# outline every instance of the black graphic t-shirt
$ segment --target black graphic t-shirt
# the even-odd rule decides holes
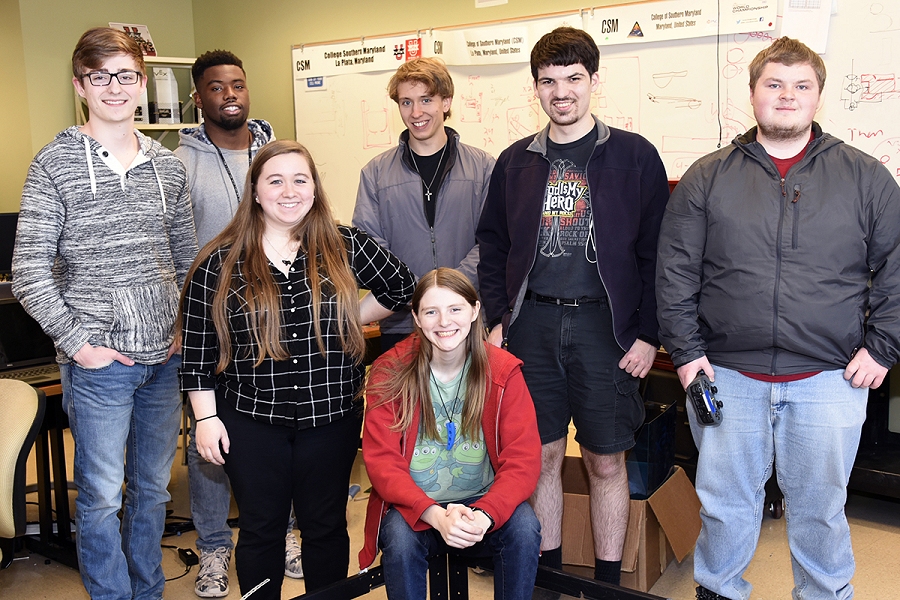
[[[542,295],[561,298],[600,298],[606,296],[596,265],[596,246],[592,221],[591,199],[586,176],[586,167],[598,139],[597,127],[580,139],[566,144],[557,144],[548,139],[547,157],[551,164],[550,174],[545,195],[535,263],[529,276],[528,289]]]

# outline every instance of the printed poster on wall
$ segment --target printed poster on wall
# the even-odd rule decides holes
[[[298,80],[326,76],[379,71],[395,70],[403,62],[422,56],[423,49],[420,38],[413,34],[408,36],[399,36],[376,38],[363,38],[359,40],[322,45],[301,46],[293,48],[292,54],[294,78]]]
[[[296,46],[292,52],[294,79],[316,82],[322,77],[344,74],[394,70],[403,62],[421,56],[441,58],[447,65],[479,65],[521,63],[529,63],[531,47],[545,33],[559,26],[581,27],[582,17],[577,13],[542,19],[523,20],[513,24],[448,30],[425,30],[405,36],[370,38],[324,45]]]
[[[666,0],[659,2],[646,2],[593,9],[584,13],[584,29],[591,34],[598,46],[662,41],[773,30],[775,26],[777,13],[777,0]]]
[[[568,26],[586,29],[599,46],[673,40],[707,36],[774,30],[777,13],[777,0],[664,0],[599,8],[542,18],[525,19],[506,24],[447,29],[430,29],[399,36],[369,38],[321,45],[295,46],[292,53],[295,80],[310,82],[306,89],[313,90],[326,76],[394,70],[403,62],[420,56],[439,57],[447,64],[459,66],[525,63],[529,62],[531,49],[541,36],[557,27]]]
[[[524,20],[509,24],[446,30],[435,29],[423,34],[425,56],[437,56],[443,59],[446,64],[455,66],[525,63],[530,62],[530,52],[535,43],[546,33],[558,27],[567,26],[582,29],[582,19],[578,12],[572,14],[539,19]]]

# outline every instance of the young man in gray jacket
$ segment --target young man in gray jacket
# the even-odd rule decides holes
[[[362,170],[352,224],[365,231],[409,266],[417,278],[440,266],[460,269],[477,286],[478,247],[475,238],[475,230],[487,192],[495,160],[484,151],[461,143],[458,133],[443,124],[450,115],[454,88],[452,79],[444,63],[432,58],[418,58],[403,64],[392,77],[388,86],[389,95],[398,105],[401,117],[407,128],[400,136],[398,145],[371,160]],[[408,310],[399,312],[381,321],[381,348],[384,352],[413,331],[412,318]]]
[[[65,406],[75,443],[74,476],[76,487],[77,554],[83,583],[91,598],[148,600],[162,598],[165,578],[161,566],[161,540],[169,495],[166,489],[175,452],[181,412],[178,376],[180,342],[174,335],[179,293],[197,249],[184,165],[167,149],[134,129],[134,112],[147,81],[141,47],[123,32],[98,27],[83,33],[72,56],[73,83],[91,113],[85,126],[66,129],[36,155],[30,167],[23,191],[13,263],[13,293],[56,344]],[[122,481],[126,482],[125,503],[122,507]]]
[[[656,285],[661,338],[685,387],[702,371],[716,383],[723,419],[717,427],[702,427],[690,409],[692,433],[700,452],[695,486],[702,503],[702,528],[693,557],[698,599],[749,599],[752,585],[742,577],[758,544],[765,485],[777,461],[777,480],[785,498],[796,599],[844,599],[853,597],[854,560],[844,508],[847,484],[856,455],[869,389],[878,387],[900,356],[900,190],[890,172],[874,158],[823,132],[813,118],[821,102],[826,70],[820,56],[799,42],[785,36],[757,55],[750,65],[750,99],[758,125],[722,149],[698,160],[679,181],[668,205],[660,234]]]
[[[219,233],[231,220],[243,193],[245,178],[249,165],[259,148],[275,138],[271,125],[263,119],[248,119],[250,108],[250,96],[242,61],[229,51],[215,50],[200,55],[191,68],[195,87],[194,102],[203,112],[204,123],[198,127],[182,129],[179,133],[179,145],[175,152],[187,169],[198,241],[202,247]]]

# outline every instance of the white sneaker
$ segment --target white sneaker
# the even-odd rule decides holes
[[[301,549],[293,531],[287,533],[286,538],[285,561],[285,576],[295,579],[302,579],[304,576],[301,558]]]
[[[199,562],[199,570],[195,584],[195,594],[202,598],[219,598],[228,595],[229,591],[228,572],[231,555],[231,549],[222,547],[213,551],[205,552],[201,550]]]

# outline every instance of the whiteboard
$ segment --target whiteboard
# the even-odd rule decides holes
[[[774,32],[722,36],[665,42],[601,47],[600,85],[592,100],[592,111],[609,125],[640,133],[658,148],[670,179],[678,179],[696,159],[729,142],[755,124],[749,102],[748,62],[777,36]],[[815,117],[824,130],[880,159],[900,181],[900,2],[839,1],[840,11],[832,17],[825,60],[828,72],[821,109]],[[386,87],[392,71],[327,77],[325,90],[307,91],[299,80],[294,83],[296,139],[310,148],[339,221],[350,223],[361,168],[376,155],[395,145],[404,128],[395,103],[387,96]],[[528,64],[448,67],[456,84],[451,117],[446,124],[460,133],[462,142],[479,147],[495,156],[515,141],[540,130],[548,122],[533,92],[530,68]]]

